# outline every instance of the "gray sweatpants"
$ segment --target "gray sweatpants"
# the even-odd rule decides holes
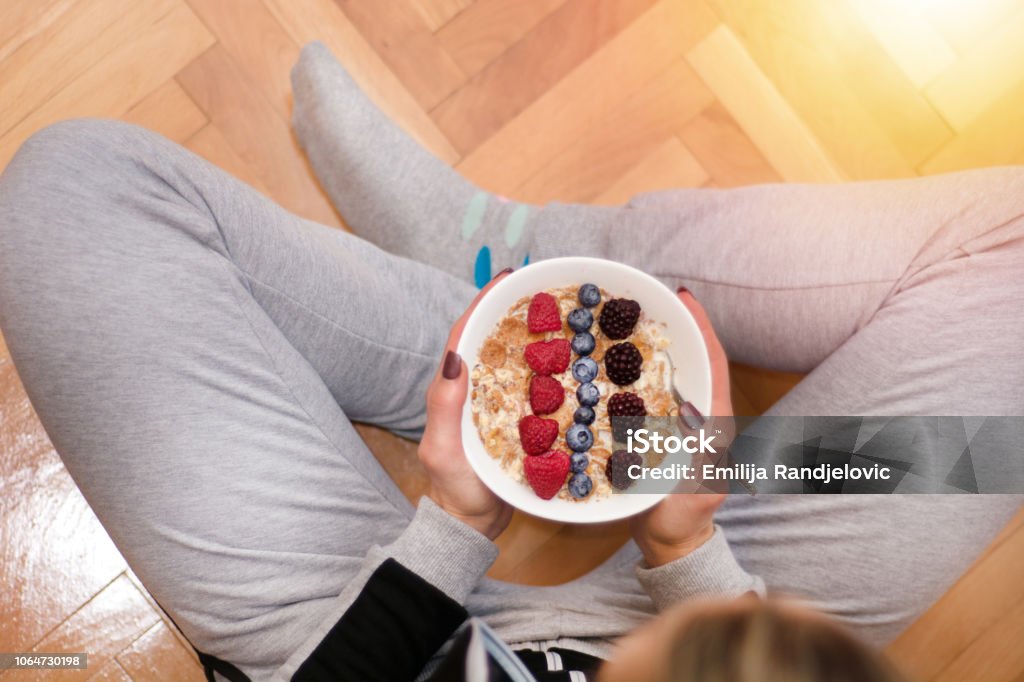
[[[74,121],[47,128],[27,142],[0,178],[0,323],[29,396],[68,469],[136,573],[197,646],[259,675],[277,668],[324,615],[372,545],[391,542],[414,511],[356,434],[350,421],[366,421],[415,437],[424,425],[424,395],[449,327],[475,293],[470,286],[427,266],[389,255],[355,237],[296,217],[182,148],[141,129],[113,122]],[[776,414],[1020,414],[1024,399],[1024,313],[1024,169],[1006,168],[920,180],[825,187],[782,185],[722,191],[680,191],[640,197],[622,210],[624,227],[609,234],[607,256],[632,262],[673,284],[685,283],[707,306],[730,353],[757,365],[814,371],[772,411]],[[773,589],[803,595],[880,644],[892,638],[958,577],[1018,508],[1018,497],[790,497],[730,498],[717,517],[742,565]],[[599,569],[564,586],[535,588],[485,580],[466,605],[512,642],[580,638],[594,650],[648,618],[654,609],[631,571],[639,553],[631,542]],[[539,228],[537,258],[573,252],[557,237],[557,206]]]

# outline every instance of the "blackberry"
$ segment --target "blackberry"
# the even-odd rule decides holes
[[[609,398],[607,408],[609,416],[648,416],[643,398],[635,393],[629,392],[621,392],[613,395]]]
[[[621,392],[613,395],[608,400],[607,409],[612,428],[614,441],[623,443],[627,442],[628,431],[642,428],[647,412],[643,399],[637,394],[629,392]]]
[[[614,383],[621,386],[632,384],[640,377],[643,363],[643,359],[637,347],[628,341],[614,345],[607,350],[604,357],[605,368],[608,378]]]
[[[610,339],[617,340],[627,338],[632,332],[638,320],[641,309],[639,303],[630,299],[611,299],[604,305],[599,316],[599,326],[602,332]]]
[[[643,461],[640,455],[636,453],[632,453],[625,450],[618,450],[611,455],[607,461],[605,473],[608,480],[615,489],[622,490],[627,490],[636,480],[629,476],[629,467],[635,465],[643,467]]]

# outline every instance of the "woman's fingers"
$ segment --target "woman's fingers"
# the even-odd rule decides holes
[[[679,289],[678,297],[691,313],[696,321],[704,339],[708,352],[712,376],[712,411],[714,415],[731,415],[732,411],[728,359],[706,312],[703,307],[687,289]]]
[[[457,451],[461,443],[461,419],[463,407],[468,390],[467,371],[465,364],[459,355],[453,350],[447,350],[443,359],[439,372],[427,393],[427,423],[422,442],[428,444],[427,452],[444,452]]]

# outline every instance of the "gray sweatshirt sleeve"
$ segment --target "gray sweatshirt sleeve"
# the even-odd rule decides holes
[[[442,591],[455,601],[462,604],[497,558],[499,548],[482,534],[456,519],[436,505],[430,498],[422,497],[412,522],[395,542],[382,548],[374,548],[368,553],[367,561],[373,563],[373,568],[387,558],[393,558],[405,567]]]
[[[463,604],[476,585],[497,558],[498,550],[496,545],[480,533],[459,521],[441,509],[430,498],[424,497],[420,500],[416,514],[404,532],[391,544],[381,547],[374,546],[368,553],[358,574],[345,588],[318,622],[311,625],[309,635],[283,666],[274,672],[273,680],[290,680],[299,668],[313,653],[335,625],[339,622],[363,591],[374,572],[388,559],[393,559],[406,569],[439,590],[456,603]]]
[[[637,577],[659,611],[685,600],[700,596],[718,595],[728,597],[737,597],[748,592],[754,592],[762,598],[765,594],[765,587],[762,579],[746,572],[736,560],[720,527],[716,526],[713,535],[705,544],[686,556],[656,568],[647,568],[643,561],[636,569]]]

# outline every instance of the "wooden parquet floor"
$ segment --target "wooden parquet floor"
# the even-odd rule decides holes
[[[321,0],[6,0],[0,4],[0,169],[30,134],[51,122],[80,115],[121,118],[156,130],[224,168],[300,215],[342,228],[342,223],[315,181],[288,127],[291,95],[288,74],[302,44],[318,38],[327,44],[379,104],[427,147],[483,187],[523,200],[619,203],[640,191],[673,187],[728,187],[770,181],[811,181],[903,177],[1024,160],[1024,3],[1008,0]],[[90,512],[39,426],[0,340],[0,651],[89,650],[91,667],[84,673],[45,675],[46,679],[201,680],[201,673],[188,648],[159,612]],[[968,574],[889,649],[894,658],[921,680],[1024,680],[1024,515],[1019,515]],[[558,583],[582,573],[615,550],[627,536],[624,526],[562,527],[519,516],[501,540],[502,556],[491,575],[525,583]],[[760,414],[799,378],[737,365],[733,378],[738,412]],[[410,498],[418,496],[424,483],[410,444],[368,427],[362,433]],[[41,675],[0,673],[2,680],[35,679]]]

